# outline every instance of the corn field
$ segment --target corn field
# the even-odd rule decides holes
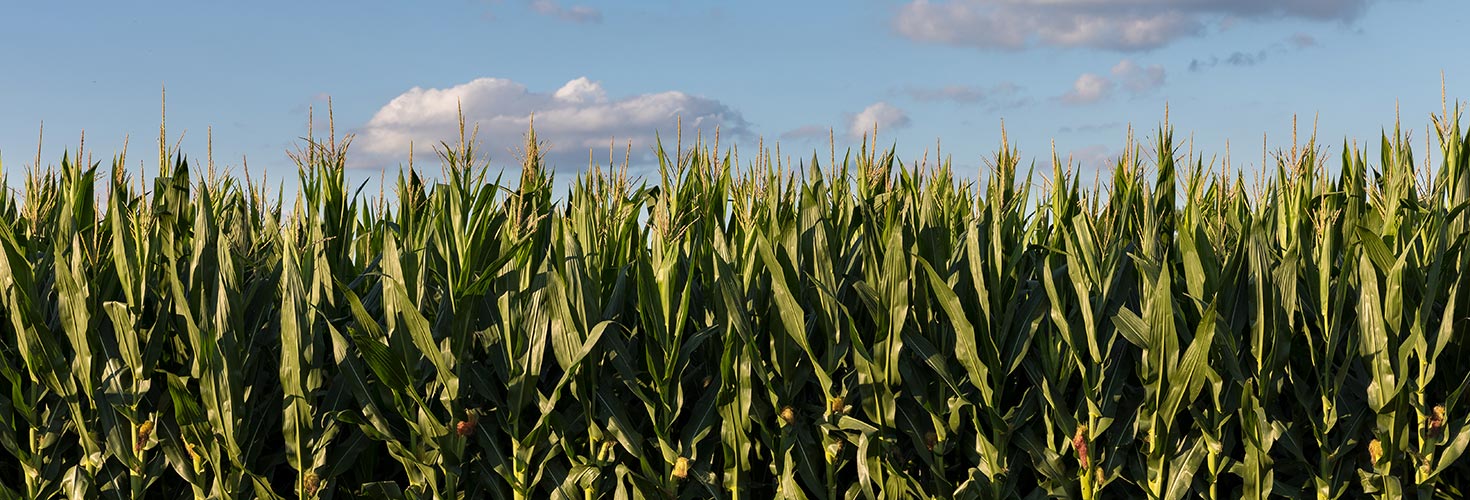
[[[295,155],[301,187],[289,194],[192,164],[160,136],[156,172],[130,172],[121,153],[106,171],[77,150],[52,169],[28,169],[23,185],[0,194],[0,497],[29,499],[248,498],[1259,498],[1458,497],[1470,491],[1470,406],[1460,398],[1470,379],[1470,349],[1455,336],[1470,329],[1466,206],[1470,204],[1470,139],[1454,111],[1434,118],[1430,142],[1397,129],[1383,135],[1378,159],[1350,143],[1331,156],[1313,140],[1279,153],[1256,180],[1181,148],[1166,125],[1100,172],[1096,188],[1059,158],[1035,171],[1005,139],[971,182],[943,162],[903,162],[869,141],[857,152],[792,162],[765,150],[744,156],[706,141],[657,150],[658,174],[631,180],[625,168],[591,166],[560,194],[531,132],[517,180],[507,183],[478,158],[473,140],[441,145],[439,175],[430,179],[409,165],[376,197],[344,182],[350,139],[309,139]]]

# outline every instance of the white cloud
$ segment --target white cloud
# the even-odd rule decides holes
[[[1211,21],[1232,22],[1236,19],[1265,20],[1283,18],[1299,18],[1320,21],[1346,21],[1358,18],[1370,0],[974,0],[912,0],[899,9],[892,26],[900,35],[917,41],[992,49],[1022,49],[1038,45],[1065,47],[1087,47],[1126,51],[1154,49],[1184,37],[1202,35]]]
[[[509,152],[521,147],[533,113],[537,138],[552,145],[547,157],[552,166],[569,169],[585,168],[589,149],[605,152],[613,140],[620,152],[631,140],[634,155],[645,154],[654,143],[656,132],[671,138],[681,117],[686,136],[700,131],[708,136],[719,126],[724,136],[746,135],[748,125],[739,112],[716,100],[673,91],[610,99],[601,84],[584,77],[573,80],[551,92],[534,92],[519,82],[496,78],[482,78],[444,89],[414,87],[381,107],[359,131],[355,146],[376,166],[406,159],[411,142],[420,156],[441,141],[451,142],[458,137],[458,109],[462,107],[467,127],[479,126],[480,151],[489,154],[497,165],[506,166],[515,160]]]
[[[554,0],[532,0],[531,9],[540,14],[578,23],[596,23],[602,21],[602,14],[600,10],[587,6],[577,6],[563,7]]]
[[[1074,83],[1072,89],[1059,97],[1062,101],[1071,104],[1085,104],[1094,103],[1111,96],[1116,83],[1107,78],[1093,73],[1083,73]]]
[[[1070,90],[1057,98],[1063,102],[1076,105],[1094,103],[1110,98],[1120,83],[1123,88],[1133,95],[1141,95],[1160,87],[1166,82],[1166,72],[1161,65],[1142,66],[1131,59],[1124,59],[1112,67],[1110,73],[1116,80],[1094,73],[1084,73],[1075,80]]]
[[[857,138],[873,131],[874,125],[878,127],[879,131],[905,127],[912,123],[905,110],[884,102],[877,102],[867,107],[860,112],[852,116],[849,121],[848,131],[851,137]]]
[[[1112,68],[1111,72],[1122,84],[1124,88],[1135,94],[1140,94],[1157,88],[1165,84],[1166,74],[1164,68],[1160,65],[1142,66],[1130,59],[1124,59]]]

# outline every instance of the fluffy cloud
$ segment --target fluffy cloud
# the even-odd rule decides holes
[[[1100,101],[1110,96],[1115,86],[1114,82],[1107,78],[1093,73],[1084,73],[1073,83],[1073,88],[1059,98],[1064,102],[1070,104],[1087,104]]]
[[[748,124],[738,112],[719,101],[675,91],[638,95],[617,99],[609,98],[601,84],[583,77],[571,81],[552,92],[536,92],[515,81],[495,78],[482,78],[444,89],[415,87],[389,101],[359,131],[355,148],[368,155],[369,164],[395,163],[407,157],[410,142],[421,155],[432,145],[458,138],[458,110],[462,107],[467,126],[479,126],[480,151],[488,153],[500,167],[515,159],[509,152],[521,147],[533,113],[537,138],[552,145],[547,158],[553,166],[570,169],[585,168],[589,150],[605,151],[614,140],[619,151],[631,141],[634,154],[646,153],[655,140],[655,132],[671,138],[680,119],[687,135],[699,131],[711,135],[720,126],[722,134],[737,136],[748,134]]]
[[[1160,47],[1181,38],[1203,34],[1210,20],[1296,18],[1320,21],[1347,21],[1357,18],[1370,0],[1085,0],[912,0],[899,9],[892,25],[899,35],[918,41],[992,49],[1021,49],[1037,45],[1068,47],[1089,47],[1125,51],[1147,50]]]
[[[860,140],[872,133],[875,126],[879,129],[879,133],[909,126],[912,121],[905,110],[889,103],[880,101],[870,105],[856,113],[844,113],[844,125],[835,129],[822,124],[808,124],[784,131],[778,136],[781,140],[802,143],[813,142],[825,144],[831,139],[842,141],[844,132],[847,139]]]
[[[540,14],[578,23],[596,23],[602,21],[602,13],[596,8],[585,6],[579,6],[563,7],[554,0],[532,0],[530,5],[532,10]]]
[[[1124,88],[1135,94],[1140,94],[1157,88],[1165,84],[1166,74],[1164,68],[1159,65],[1142,66],[1130,59],[1124,59],[1112,68],[1111,72],[1122,84]]]
[[[879,131],[905,127],[912,123],[905,110],[884,102],[877,102],[867,107],[860,112],[850,117],[848,131],[851,137],[858,138],[873,131],[874,125],[878,127]]]
[[[1113,79],[1094,73],[1083,73],[1073,84],[1072,89],[1057,98],[1063,102],[1076,105],[1095,103],[1111,97],[1115,89],[1120,83],[1123,88],[1133,95],[1141,95],[1160,87],[1166,82],[1166,72],[1161,65],[1143,66],[1130,59],[1123,59],[1110,70]]]

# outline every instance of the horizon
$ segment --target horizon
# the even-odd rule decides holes
[[[1118,156],[1130,126],[1144,143],[1167,114],[1179,141],[1221,161],[1230,145],[1233,169],[1259,173],[1262,155],[1291,146],[1293,121],[1312,124],[1326,150],[1354,140],[1371,148],[1400,115],[1413,131],[1441,109],[1443,96],[1466,96],[1470,72],[1448,65],[1470,5],[1443,0],[1359,0],[1177,3],[1161,0],[1112,3],[1066,0],[1045,4],[1003,0],[896,1],[792,6],[759,2],[735,7],[676,1],[636,5],[594,0],[460,1],[430,9],[386,3],[301,6],[282,16],[283,3],[207,7],[172,1],[144,6],[101,5],[82,10],[46,5],[28,8],[0,40],[10,74],[32,76],[0,82],[0,157],[13,173],[33,164],[39,127],[44,124],[40,164],[51,165],[85,133],[88,151],[110,154],[156,139],[165,88],[169,141],[200,163],[209,151],[222,170],[256,172],[294,184],[294,167],[287,155],[306,134],[309,108],[317,110],[311,128],[326,131],[326,102],[331,101],[339,135],[354,134],[349,163],[351,180],[361,182],[405,163],[411,142],[419,158],[433,159],[426,144],[450,140],[462,108],[493,168],[514,174],[515,154],[531,115],[536,114],[537,134],[552,146],[548,160],[564,181],[613,149],[616,164],[630,145],[634,170],[649,166],[655,133],[669,139],[682,119],[684,136],[720,134],[722,147],[779,146],[797,162],[833,150],[855,150],[872,123],[878,127],[878,145],[896,145],[900,159],[913,163],[940,146],[959,172],[979,172],[999,143],[1001,126],[1028,164],[1048,165],[1053,152],[1094,173]],[[1409,31],[1434,34],[1443,42],[1415,45]],[[66,37],[56,38],[48,26],[66,25]]]

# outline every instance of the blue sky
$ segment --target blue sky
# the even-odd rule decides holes
[[[1197,150],[1219,154],[1230,140],[1234,166],[1253,170],[1260,162],[1263,133],[1271,149],[1290,145],[1291,116],[1299,114],[1304,135],[1316,116],[1323,141],[1335,148],[1344,138],[1371,142],[1393,121],[1396,104],[1421,141],[1429,113],[1439,111],[1442,72],[1450,99],[1470,96],[1470,78],[1460,48],[1469,44],[1470,3],[1457,0],[1113,0],[743,1],[458,0],[415,2],[367,0],[354,2],[36,2],[10,8],[0,24],[0,157],[9,173],[34,162],[38,125],[46,123],[42,163],[55,163],[85,129],[88,148],[105,160],[131,135],[131,167],[156,148],[160,87],[167,86],[169,135],[193,158],[202,161],[208,128],[213,127],[215,163],[238,170],[243,158],[276,180],[295,175],[286,153],[305,133],[308,107],[334,102],[338,132],[357,134],[351,159],[359,179],[402,162],[410,140],[422,156],[433,141],[452,139],[455,101],[462,104],[494,166],[510,166],[528,114],[537,113],[538,132],[555,147],[551,158],[563,173],[582,169],[592,145],[605,162],[609,140],[645,156],[655,132],[672,138],[676,117],[708,134],[718,124],[724,144],[780,143],[784,154],[826,157],[828,129],[842,149],[876,120],[884,144],[898,143],[902,159],[914,160],[938,141],[961,169],[974,169],[997,146],[1002,118],[1024,155],[1047,158],[1052,144],[1092,169],[1119,152],[1129,123],[1151,136],[1168,102],[1180,138],[1194,137]]]

